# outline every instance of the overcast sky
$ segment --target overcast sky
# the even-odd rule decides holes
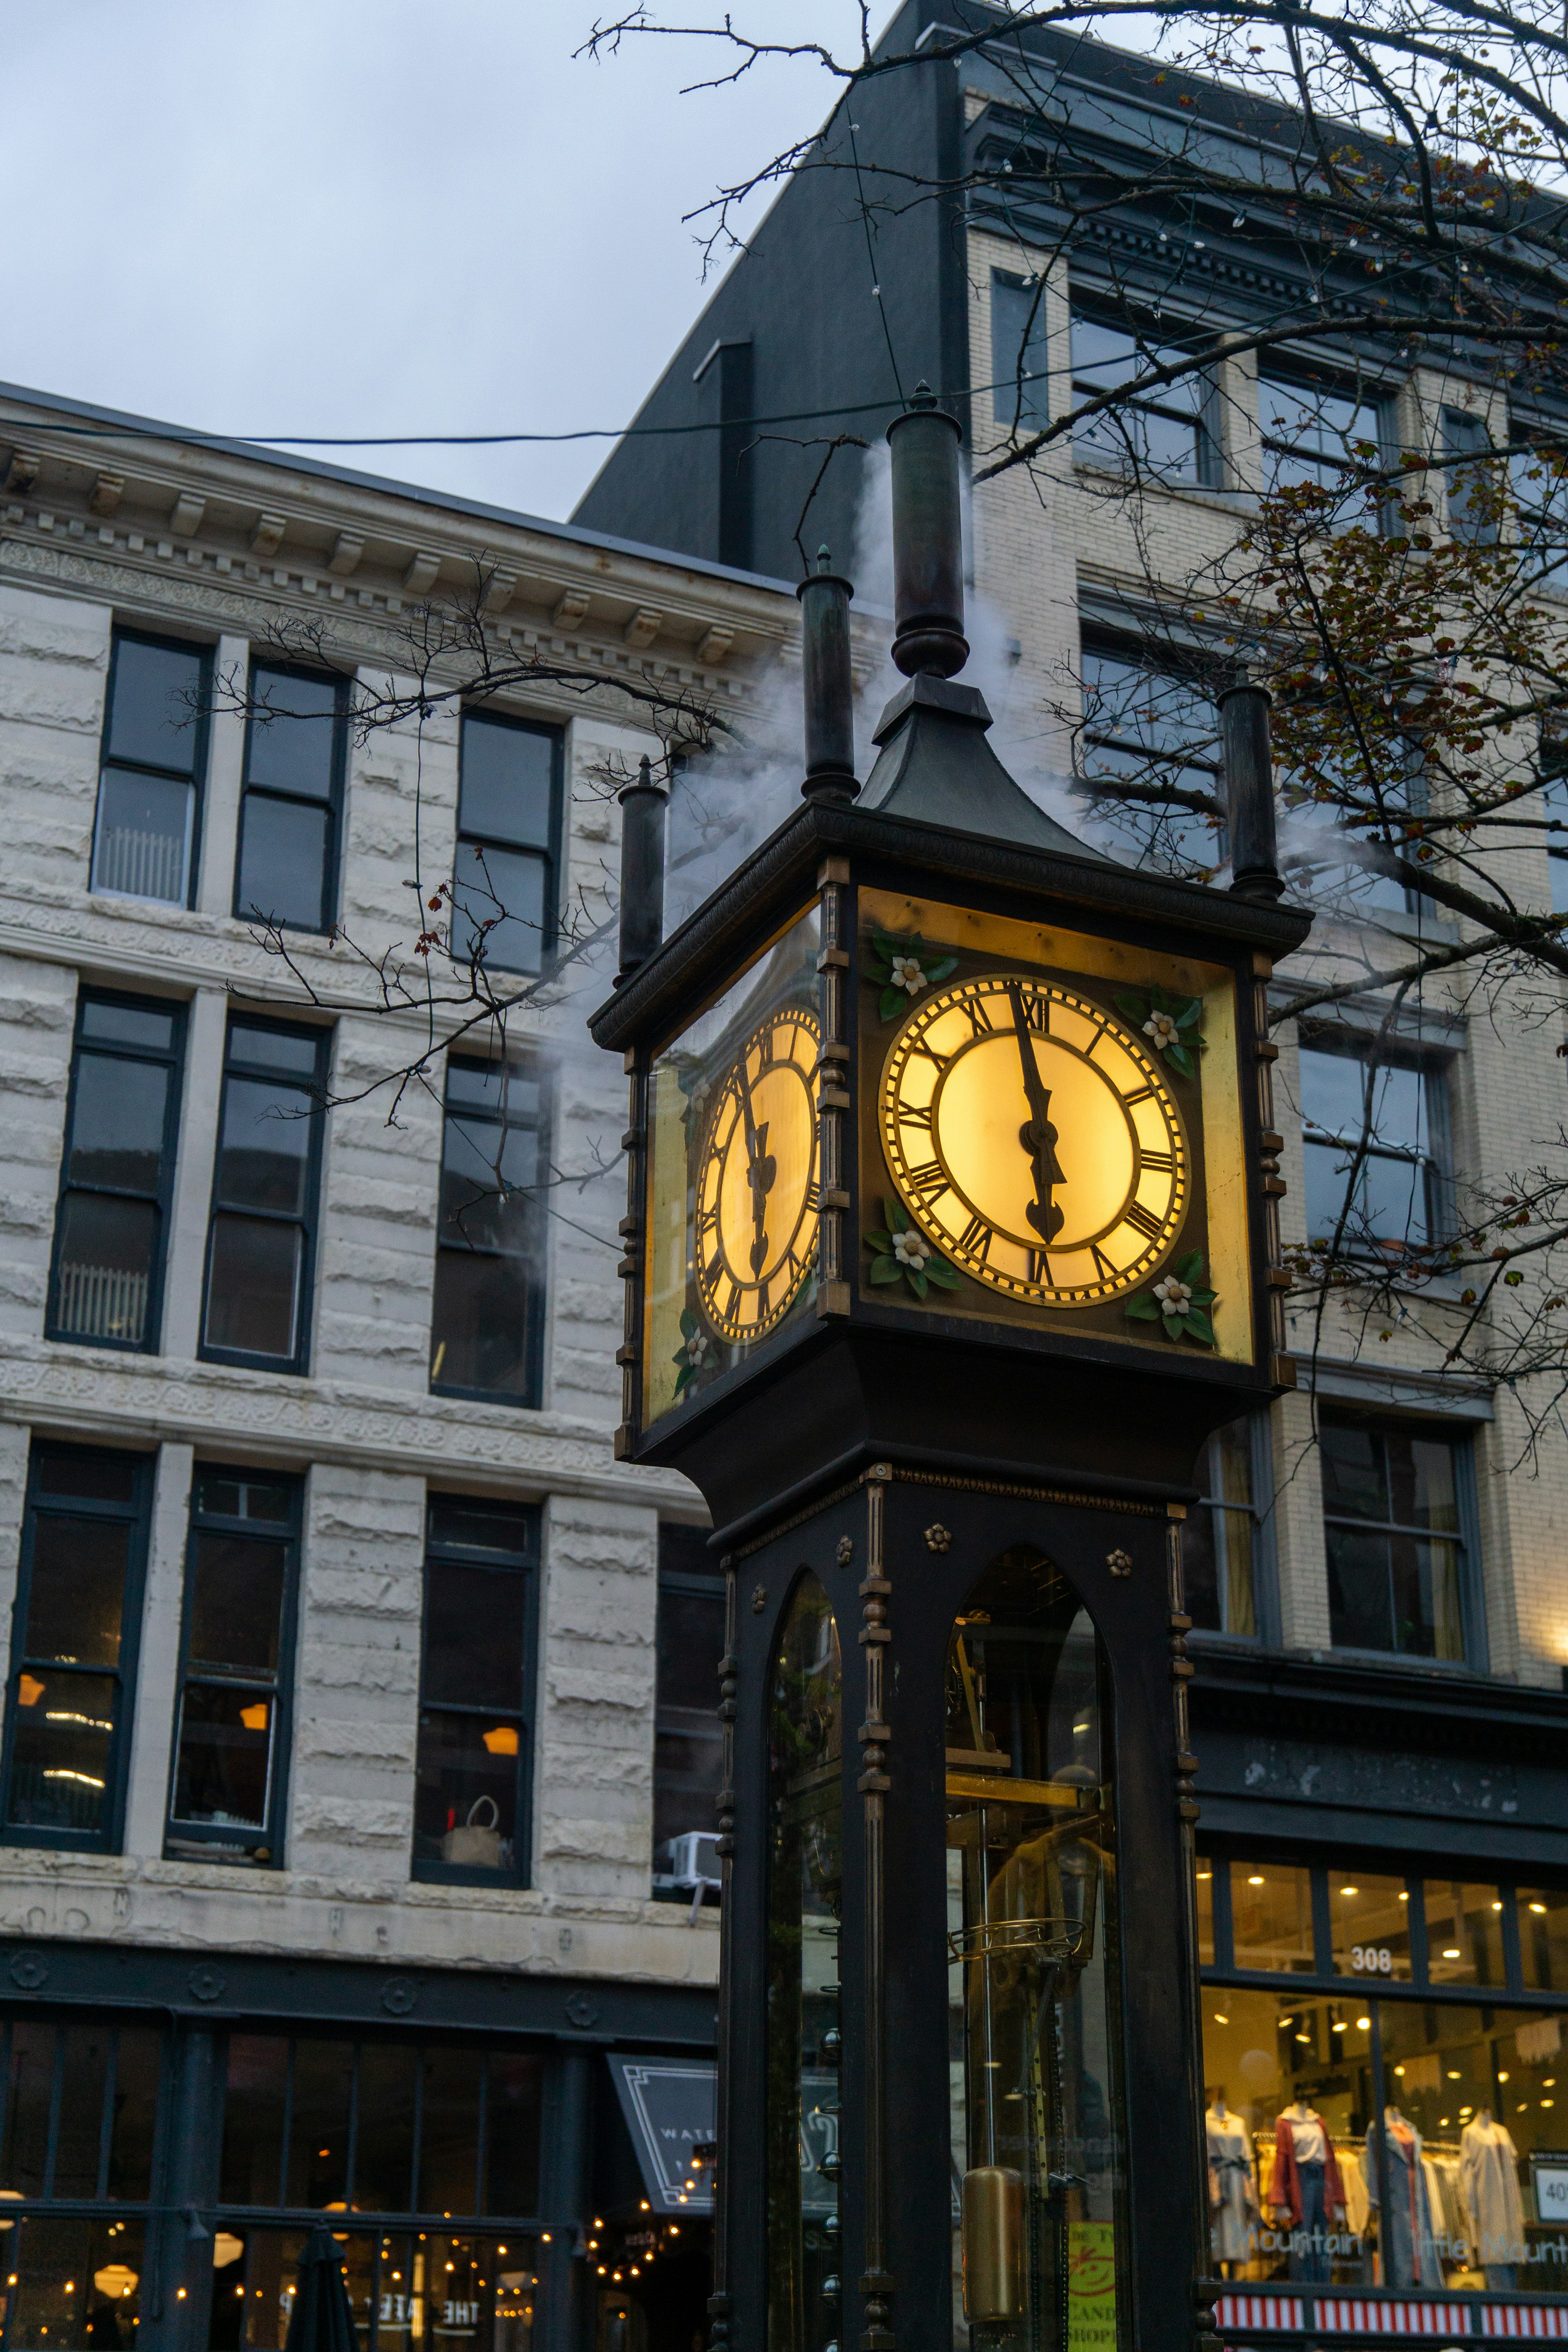
[[[724,93],[680,98],[679,87],[714,61],[698,44],[640,40],[602,66],[573,58],[595,14],[591,0],[62,0],[46,8],[13,0],[5,18],[6,131],[0,147],[0,209],[14,226],[0,335],[0,380],[205,429],[244,436],[552,429],[626,423],[705,299],[700,250],[682,215],[821,121],[834,100],[832,81],[806,64],[774,67]],[[592,443],[541,449],[321,452],[346,463],[548,516],[566,516],[609,446]],[[853,0],[763,0],[750,15],[796,37],[854,39]]]

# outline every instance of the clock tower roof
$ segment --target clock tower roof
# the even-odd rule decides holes
[[[921,672],[910,678],[888,704],[874,737],[879,753],[858,802],[859,808],[888,817],[942,826],[950,831],[1110,866],[1117,863],[1082,842],[1037,807],[1003,765],[984,738],[993,719],[981,692],[972,687]]]

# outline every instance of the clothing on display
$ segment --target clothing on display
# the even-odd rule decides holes
[[[1270,2206],[1288,2218],[1290,2229],[1289,2274],[1292,2280],[1326,2284],[1331,2279],[1332,2257],[1327,2239],[1343,2229],[1346,2200],[1333,2144],[1322,2117],[1300,2100],[1277,2118],[1275,2159],[1269,2194]]]
[[[1259,2215],[1252,2142],[1245,2122],[1217,2098],[1205,2114],[1212,2252],[1215,2261],[1245,2263],[1256,2254],[1256,2227]]]
[[[1483,2108],[1461,2133],[1458,2172],[1473,2260],[1484,2269],[1489,2287],[1512,2288],[1516,2264],[1526,2258],[1526,2224],[1520,2188],[1518,2150],[1508,2130]]]
[[[1383,2283],[1389,2286],[1439,2285],[1443,2283],[1420,2136],[1395,2107],[1387,2107],[1382,2131],[1375,2123],[1368,2129],[1362,2157],[1363,2179],[1372,2206],[1381,2206],[1377,2155],[1380,2146],[1387,2152],[1389,2206],[1382,2231]]]

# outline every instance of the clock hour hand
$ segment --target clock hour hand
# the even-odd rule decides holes
[[[776,1177],[776,1159],[766,1152],[768,1124],[756,1125],[749,1085],[742,1085],[742,1098],[748,1160],[747,1181],[752,1192],[753,1240],[749,1255],[752,1275],[759,1275],[766,1261],[768,1245],[765,1226],[767,1197]]]
[[[1052,1187],[1065,1181],[1056,1152],[1058,1129],[1048,1118],[1049,1090],[1043,1086],[1026,1017],[1021,988],[1011,982],[1007,992],[1012,1006],[1030,1117],[1019,1129],[1019,1140],[1030,1157],[1037,1198],[1026,1205],[1026,1219],[1047,1244],[1056,1239],[1065,1221],[1065,1213],[1053,1202]]]

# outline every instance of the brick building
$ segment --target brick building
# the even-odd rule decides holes
[[[655,1844],[712,1827],[719,1603],[690,1489],[615,1464],[622,1077],[581,1033],[605,962],[536,990],[574,906],[601,914],[616,812],[588,772],[659,746],[616,681],[658,678],[744,722],[799,617],[788,588],[723,567],[9,389],[0,393],[0,793],[5,828],[0,1034],[5,1107],[0,1249],[0,1622],[9,1628],[0,1785],[0,2291],[10,2344],[280,2345],[296,2257],[311,2214],[336,2212],[366,2347],[615,2343],[686,2352],[704,2323],[707,2222],[686,2170],[708,2114],[718,1927],[700,1858],[654,1900]],[[582,686],[540,686],[356,737],[349,681],[395,677],[419,600],[471,588],[479,565],[493,652],[575,665]],[[382,1002],[374,959],[415,937],[420,896],[456,875],[455,927],[484,921],[482,872],[510,908],[490,960],[522,1001],[505,1034]],[[384,1074],[428,1049],[392,1125]],[[316,623],[317,658],[279,656],[279,632]]]
[[[1329,2242],[1300,2246],[1254,2207],[1215,2231],[1215,2257],[1234,2279],[1554,2294],[1568,2289],[1568,2252],[1552,2204],[1568,1960],[1568,1447],[1553,1426],[1532,1460],[1521,1399],[1445,1370],[1442,1315],[1413,1306],[1393,1318],[1294,1313],[1298,1392],[1205,1448],[1187,1538],[1204,1926],[1205,2073],[1223,2176],[1225,2113],[1240,2118],[1235,2158],[1267,2206],[1280,2112],[1306,2095],[1336,2140],[1351,2207]],[[1357,434],[1391,450],[1463,446],[1563,421],[1518,409],[1483,365],[1347,344],[1335,362],[1318,338],[1258,362],[1226,352],[1224,335],[1280,315],[1289,254],[1230,202],[1163,211],[1157,194],[1101,203],[1064,259],[1060,219],[1029,177],[1026,141],[1069,123],[1085,169],[1133,181],[1163,141],[1289,140],[1279,110],[1080,36],[1011,28],[1003,46],[865,82],[828,124],[658,380],[637,423],[710,425],[702,463],[674,437],[622,443],[578,507],[579,522],[785,572],[820,450],[740,423],[809,412],[802,435],[877,434],[900,398],[924,376],[962,418],[975,459],[1125,369],[1133,341],[1214,351],[1206,394],[1149,402],[1142,425],[1164,468],[1135,513],[1119,493],[1113,450],[1091,431],[973,493],[973,589],[1004,757],[1069,824],[1073,782],[1162,754],[1201,784],[1216,773],[1213,690],[1163,666],[1170,643],[1159,595],[1231,544],[1248,495],[1268,480],[1307,478]],[[1563,1117],[1562,1025],[1513,990],[1472,1002],[1461,982],[1432,977],[1397,1009],[1383,1045],[1373,1175],[1392,1233],[1436,1234],[1457,1183],[1505,1181]],[[1331,1232],[1344,1190],[1346,1112],[1391,1005],[1370,992],[1279,1033],[1287,1240]],[[1458,933],[1383,884],[1346,886],[1327,898],[1300,972],[1342,977],[1411,938]],[[866,496],[878,459],[839,453],[804,527],[877,592]],[[1425,2141],[1415,2233],[1377,2243],[1378,2118],[1398,2106]],[[1521,906],[1563,905],[1543,836],[1524,835],[1496,867]],[[1467,2201],[1467,2152],[1507,2131],[1508,2228]],[[883,36],[882,54],[911,53],[984,10],[910,0]]]

